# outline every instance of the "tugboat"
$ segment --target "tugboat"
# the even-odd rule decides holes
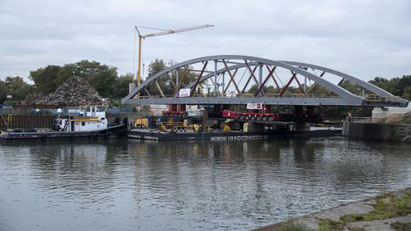
[[[56,119],[54,130],[48,131],[44,131],[33,129],[29,131],[19,131],[17,130],[1,132],[0,135],[0,139],[9,140],[44,140],[67,139],[72,139],[87,138],[91,139],[112,138],[124,137],[127,133],[127,119],[125,119],[120,123],[119,119],[114,124],[109,124],[106,115],[105,111],[103,108],[95,106],[80,107],[77,113],[63,116],[59,115]]]

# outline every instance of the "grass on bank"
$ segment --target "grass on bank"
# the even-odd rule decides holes
[[[328,219],[321,219],[317,226],[319,226],[318,231],[343,231],[346,224],[354,222],[365,221],[383,220],[396,217],[406,216],[407,214],[411,214],[411,193],[408,193],[400,198],[399,198],[392,194],[387,194],[376,198],[376,203],[373,205],[374,209],[368,213],[360,214],[348,214],[340,217],[340,221],[335,221]],[[282,231],[313,231],[313,229],[308,228],[306,225],[297,223],[293,220],[288,222],[287,222],[278,228],[277,230]],[[392,228],[397,231],[406,231],[411,230],[411,222],[402,223],[404,222],[396,222],[391,224]],[[364,229],[360,227],[350,227],[349,230],[352,231],[364,231]]]
[[[351,214],[345,215],[340,218],[340,221],[346,223],[362,221],[368,221],[389,219],[390,218],[404,216],[411,213],[411,194],[407,194],[401,198],[399,198],[391,194],[386,195],[388,196],[377,198],[375,203],[377,204],[373,205],[374,209],[368,213],[364,214]]]
[[[306,225],[297,223],[293,221],[289,221],[282,225],[276,230],[279,231],[314,231],[314,230],[307,227]]]

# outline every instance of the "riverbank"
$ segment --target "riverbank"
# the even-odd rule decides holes
[[[304,216],[300,218],[290,220],[256,229],[254,231],[273,231],[271,230],[286,231],[290,230],[307,231],[317,230],[326,231],[343,231],[347,230],[352,231],[384,231],[388,230],[401,231],[411,230],[411,187],[401,190],[387,193],[374,197],[340,206]]]

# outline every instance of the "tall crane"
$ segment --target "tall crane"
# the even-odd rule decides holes
[[[213,25],[207,24],[203,25],[190,27],[174,30],[170,29],[168,30],[164,30],[160,32],[142,35],[139,30],[137,25],[135,28],[138,34],[139,40],[139,44],[138,63],[137,82],[137,87],[140,85],[141,81],[141,49],[142,39],[148,38],[149,37],[160,36],[164,35],[177,33],[200,29],[211,27],[215,26]],[[161,30],[159,29],[140,26],[141,28],[145,28]]]

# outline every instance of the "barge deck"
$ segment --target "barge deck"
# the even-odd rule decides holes
[[[160,131],[156,129],[132,129],[128,131],[128,138],[135,139],[147,140],[160,141],[177,141],[200,140],[222,141],[233,140],[262,140],[267,139],[271,137],[287,137],[291,138],[296,137],[318,137],[335,136],[341,134],[341,129],[337,128],[330,129],[318,129],[306,131],[271,131],[253,132],[233,131],[227,132],[219,131],[205,132],[183,131],[178,131],[174,132],[168,131]]]

